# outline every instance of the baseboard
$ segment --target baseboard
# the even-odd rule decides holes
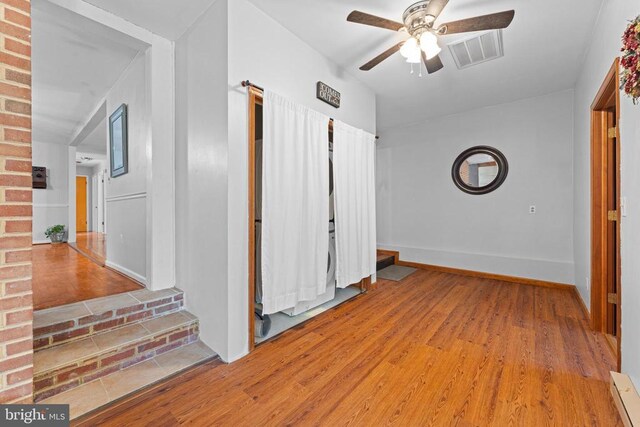
[[[147,282],[146,278],[126,268],[107,260],[105,262],[105,266],[136,281],[140,283],[146,287],[147,286]]]
[[[487,279],[513,283],[535,286],[569,290],[573,291],[576,286],[569,284],[559,283],[534,279],[483,272],[447,267],[431,265],[419,263],[403,261],[399,261],[398,265],[433,271],[441,272],[471,277]]]
[[[640,427],[640,398],[630,378],[626,375],[614,372],[611,372],[610,391],[623,423],[624,427]]]
[[[51,242],[47,240],[38,240],[36,241],[32,241],[32,245],[42,245],[51,244]]]
[[[577,287],[573,285],[573,291],[583,313],[587,322],[591,325],[591,318],[590,313]]]
[[[445,266],[456,269],[491,273],[509,277],[529,278],[543,282],[574,284],[574,266],[572,262],[557,261],[552,259],[543,259],[506,255],[468,252],[396,245],[391,244],[379,243],[378,247],[388,251],[400,251],[400,260],[436,266]]]

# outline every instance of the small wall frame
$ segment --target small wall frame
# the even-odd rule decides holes
[[[468,149],[461,153],[456,159],[453,164],[451,173],[453,181],[460,190],[466,193],[474,195],[481,195],[491,193],[500,187],[507,178],[509,167],[507,160],[503,153],[495,148],[487,146],[477,146]]]
[[[109,117],[109,135],[110,157],[110,176],[113,178],[126,174],[128,171],[128,129],[127,104],[123,104]]]

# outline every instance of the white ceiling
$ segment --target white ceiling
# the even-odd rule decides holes
[[[89,152],[76,152],[76,166],[93,167],[99,165],[104,165],[106,161],[106,155],[102,154],[98,154]]]
[[[409,66],[398,53],[369,72],[358,71],[360,66],[402,39],[401,34],[386,30],[346,22],[347,15],[354,9],[398,21],[402,20],[402,13],[413,0],[249,0],[317,50],[340,65],[376,91],[379,129],[415,122],[430,118],[540,95],[574,87],[578,71],[582,64],[602,0],[451,0],[438,21],[440,23],[480,15],[514,9],[516,13],[513,23],[504,32],[505,57],[463,70],[458,70],[445,44],[468,36],[452,36],[442,37],[444,71],[421,78],[409,74]]]
[[[33,61],[32,65],[33,85],[33,139],[40,142],[63,144],[70,144],[75,136],[89,119],[101,101],[139,51],[147,48],[144,44],[95,22],[52,4],[45,0],[33,0],[32,5],[32,37]]]
[[[176,40],[182,35],[215,0],[83,0],[89,3],[163,37],[172,40]]]
[[[103,120],[95,127],[92,132],[87,135],[77,147],[79,151],[97,154],[102,154],[106,155],[107,149],[107,119],[105,115]]]
[[[376,92],[379,130],[430,118],[540,95],[573,87],[587,47],[593,36],[591,32],[603,0],[451,0],[438,21],[442,22],[511,9],[517,10],[514,22],[504,33],[505,57],[463,70],[458,70],[445,44],[468,36],[450,36],[442,38],[444,70],[421,78],[409,74],[409,67],[398,53],[369,72],[358,71],[359,66],[402,39],[402,34],[346,22],[347,13],[355,9],[399,21],[404,10],[413,0],[249,0],[314,48],[355,76]],[[127,66],[144,45],[119,33],[43,0],[33,0],[33,101],[34,140],[68,144]],[[169,39],[176,39],[207,9],[214,0],[84,0]]]

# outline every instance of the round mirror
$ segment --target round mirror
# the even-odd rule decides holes
[[[501,152],[494,148],[485,146],[478,146],[466,150],[458,156],[453,165],[452,172],[452,178],[457,187],[463,191],[470,194],[486,194],[492,192],[502,185],[506,178],[508,173],[508,164],[506,158]]]

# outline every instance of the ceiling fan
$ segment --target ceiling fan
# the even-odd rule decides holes
[[[408,63],[415,64],[424,63],[428,73],[433,74],[444,67],[439,55],[442,50],[438,44],[438,37],[446,35],[506,28],[510,25],[515,15],[515,10],[507,11],[455,21],[436,26],[436,20],[450,0],[422,0],[408,7],[403,15],[403,23],[397,22],[358,11],[354,11],[349,14],[347,21],[395,31],[406,31],[410,38],[393,46],[362,66],[359,70],[368,71],[399,51]]]

